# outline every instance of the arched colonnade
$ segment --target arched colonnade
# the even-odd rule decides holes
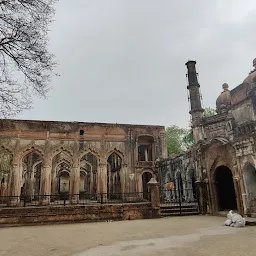
[[[115,149],[102,157],[97,153],[90,150],[72,155],[70,152],[62,148],[58,149],[51,153],[46,155],[41,149],[33,147],[18,154],[13,154],[10,172],[5,178],[6,188],[5,192],[0,196],[10,196],[14,204],[18,203],[17,198],[21,198],[25,195],[27,200],[38,200],[43,204],[48,204],[50,201],[68,194],[71,202],[76,203],[85,193],[90,194],[100,193],[109,198],[119,197],[122,193],[126,192],[124,182],[127,171],[127,166],[124,161],[124,157],[122,153]]]

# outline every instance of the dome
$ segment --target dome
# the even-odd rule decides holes
[[[251,88],[256,86],[256,57],[253,61],[253,64],[254,70],[250,72],[250,74],[244,79],[243,83],[246,83],[250,85],[250,89]]]
[[[243,82],[244,83],[249,83],[247,84],[251,85],[256,83],[256,70],[255,70],[251,72],[246,78]]]
[[[223,91],[219,96],[216,101],[216,108],[218,113],[221,113],[226,112],[230,109],[231,103],[231,97],[228,84],[224,83],[222,87],[223,87],[224,90]]]

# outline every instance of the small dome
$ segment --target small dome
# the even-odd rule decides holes
[[[231,103],[231,97],[229,89],[228,89],[229,87],[227,83],[224,83],[222,87],[224,89],[222,93],[219,96],[216,101],[216,108],[218,113],[221,113],[226,112],[230,109]]]
[[[246,83],[250,85],[250,88],[254,87],[255,85],[256,87],[256,57],[253,61],[253,64],[254,70],[250,72],[250,74],[244,79],[243,83]]]
[[[248,83],[250,85],[254,83],[256,83],[256,70],[255,70],[251,72],[246,78],[243,82],[244,83]]]

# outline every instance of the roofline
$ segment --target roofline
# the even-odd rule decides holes
[[[18,119],[5,119],[1,118],[0,121],[4,121],[5,120],[15,122],[28,122],[45,123],[63,123],[70,124],[87,125],[95,125],[112,126],[120,126],[137,127],[154,127],[161,128],[165,129],[165,126],[161,125],[150,125],[132,124],[112,123],[106,123],[90,122],[72,121],[61,121],[41,120],[36,120]]]

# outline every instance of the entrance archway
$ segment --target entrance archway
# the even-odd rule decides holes
[[[224,166],[220,166],[216,168],[215,173],[216,190],[217,194],[218,202],[218,206],[220,211],[227,210],[233,210],[237,209],[237,204],[235,190],[233,180],[233,176],[231,171],[228,167]]]
[[[144,172],[142,176],[143,193],[143,198],[150,200],[149,199],[148,186],[147,184],[150,180],[152,178],[152,174],[149,172]]]

